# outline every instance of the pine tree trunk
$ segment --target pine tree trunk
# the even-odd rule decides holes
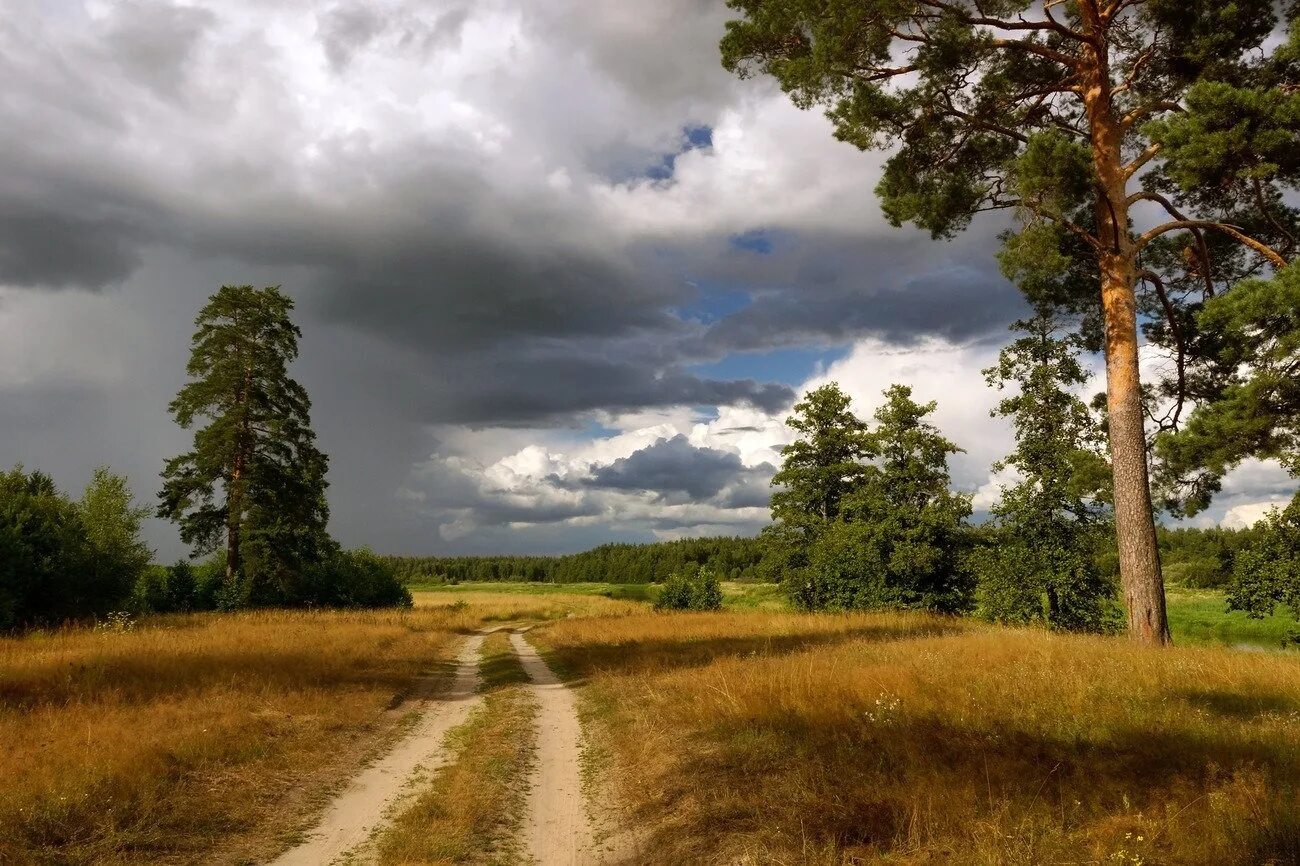
[[[1109,439],[1113,475],[1115,519],[1121,577],[1131,640],[1148,645],[1166,645],[1170,640],[1150,489],[1139,365],[1135,291],[1136,267],[1131,235],[1122,147],[1124,131],[1113,107],[1104,25],[1095,3],[1085,2],[1079,6],[1085,24],[1097,39],[1091,66],[1084,74],[1083,98],[1087,113],[1096,181],[1096,217],[1099,248],[1101,294],[1105,331]]]
[[[1162,577],[1150,495],[1143,408],[1139,374],[1135,296],[1132,278],[1132,264],[1122,256],[1106,255],[1102,262],[1102,294],[1105,319],[1108,414],[1118,552],[1130,638],[1147,645],[1162,645],[1170,642]]]

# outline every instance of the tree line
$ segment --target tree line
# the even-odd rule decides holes
[[[710,537],[685,539],[644,544],[628,543],[605,544],[581,553],[557,556],[467,556],[445,557],[395,556],[384,558],[404,583],[441,582],[445,583],[525,581],[559,583],[598,582],[619,583],[662,583],[675,574],[695,574],[701,567],[724,580],[750,580],[760,578],[764,551],[757,539],[740,537]]]
[[[0,476],[0,630],[56,625],[119,611],[157,612],[273,606],[373,607],[411,604],[411,597],[388,562],[367,550],[345,550],[328,534],[327,456],[316,447],[307,391],[289,375],[288,365],[297,358],[301,332],[291,320],[293,301],[276,287],[222,286],[197,315],[186,381],[169,408],[181,428],[195,428],[192,449],[166,462],[156,515],[176,522],[199,563],[183,560],[167,568],[151,565],[152,553],[141,539],[141,521],[151,510],[137,504],[124,478],[99,469],[79,501],[58,490],[49,476],[18,467]]]

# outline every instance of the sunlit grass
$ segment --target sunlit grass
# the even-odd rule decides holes
[[[464,634],[496,620],[533,618],[539,599],[516,595],[403,611],[259,612],[156,617],[123,634],[79,629],[0,638],[0,863],[249,862],[262,860],[282,849],[364,759],[401,730],[402,711],[387,712],[420,674],[442,672]],[[623,604],[589,597],[583,603]]]
[[[1276,649],[1288,644],[1289,635],[1300,631],[1300,625],[1287,609],[1279,610],[1272,616],[1261,619],[1251,619],[1244,612],[1227,610],[1226,595],[1221,590],[1171,587],[1167,591],[1168,613],[1172,632],[1176,642],[1205,643]]]
[[[1300,667],[1292,656],[1193,647],[1159,651],[1136,648],[1122,639],[1066,636],[915,615],[800,616],[791,614],[725,613],[639,616],[553,623],[537,635],[583,688],[593,732],[609,762],[627,822],[649,828],[648,849],[662,862],[854,862],[889,857],[891,862],[1021,863],[1088,862],[1241,864],[1298,862],[1300,851]]]

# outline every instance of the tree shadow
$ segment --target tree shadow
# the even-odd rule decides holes
[[[1246,721],[1268,714],[1300,711],[1300,704],[1288,696],[1275,693],[1253,693],[1247,694],[1219,689],[1193,689],[1173,693],[1175,697],[1194,707],[1231,719]]]
[[[906,848],[916,831],[917,810],[933,800],[946,801],[971,822],[1006,820],[1009,827],[1021,828],[1069,814],[1074,830],[1108,826],[1136,814],[1159,814],[1172,799],[1190,805],[1232,779],[1237,771],[1262,773],[1275,802],[1260,802],[1236,840],[1247,863],[1300,863],[1300,814],[1294,804],[1300,792],[1300,754],[1282,744],[1224,737],[1208,740],[1199,734],[1136,728],[1112,732],[1103,739],[1054,737],[1007,729],[993,731],[929,717],[878,727],[812,723],[797,717],[749,720],[689,735],[702,747],[680,746],[690,760],[658,783],[657,794],[634,811],[633,820],[649,829],[646,850],[671,853],[678,862],[696,862],[723,838],[798,838],[813,849],[885,858]],[[735,793],[751,790],[759,778],[767,790],[756,795]],[[1201,832],[1189,818],[1189,835]]]

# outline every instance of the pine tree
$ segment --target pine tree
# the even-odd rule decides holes
[[[1113,585],[1099,570],[1096,553],[1109,526],[1107,468],[1100,452],[1100,432],[1087,406],[1073,392],[1088,381],[1078,358],[1082,339],[1065,329],[1049,307],[1040,306],[1035,316],[1012,326],[1024,334],[1001,352],[998,364],[984,371],[989,384],[1001,390],[1013,384],[1017,391],[1001,400],[992,414],[1012,419],[1017,448],[993,469],[1012,468],[1021,480],[1003,490],[1001,501],[992,509],[996,521],[988,544],[971,558],[979,577],[978,595],[981,612],[995,621],[1021,623],[1042,621],[1054,628],[1081,631],[1104,631],[1111,627],[1116,610]]]
[[[827,544],[810,554],[816,572],[818,565],[843,560],[846,553],[857,560],[856,568],[839,572],[841,584],[850,594],[831,603],[846,607],[903,607],[953,613],[969,608],[971,582],[962,564],[965,547],[965,521],[971,513],[970,497],[951,492],[948,457],[963,451],[925,419],[936,410],[936,403],[919,404],[913,400],[910,387],[895,384],[885,391],[885,401],[875,413],[868,439],[874,460],[853,492],[845,497],[837,531],[827,536]],[[835,599],[823,567],[820,579],[823,597]]]
[[[1164,432],[1156,441],[1171,486],[1183,491],[1178,504],[1182,511],[1193,514],[1205,508],[1220,487],[1224,475],[1248,458],[1276,459],[1295,477],[1300,477],[1300,263],[1280,270],[1272,279],[1245,280],[1231,291],[1204,302],[1196,317],[1201,330],[1216,334],[1214,358],[1220,385],[1213,397],[1197,405],[1181,430]]]
[[[1107,368],[1108,419],[1117,539],[1131,637],[1157,645],[1169,639],[1148,474],[1144,393],[1138,372],[1138,308],[1169,317],[1167,334],[1181,356],[1196,348],[1180,325],[1188,319],[1165,290],[1173,278],[1202,273],[1212,295],[1217,271],[1282,267],[1295,250],[1295,211],[1284,204],[1282,192],[1300,183],[1300,52],[1294,28],[1289,42],[1272,41],[1279,9],[1295,10],[1274,0],[1061,0],[727,0],[743,17],[730,23],[721,45],[724,66],[740,74],[771,73],[800,107],[825,106],[839,138],[860,148],[893,149],[877,191],[893,224],[914,223],[938,237],[952,236],[981,211],[1009,209],[1022,219],[1022,230],[1008,236],[1003,268],[1019,282],[1029,273],[1060,302],[1087,308],[1103,339]],[[1185,391],[1187,377],[1179,375],[1173,386]]]
[[[298,356],[299,329],[289,320],[294,303],[276,287],[223,286],[198,314],[187,371],[189,379],[169,406],[178,424],[187,430],[201,417],[207,423],[195,432],[193,450],[167,461],[158,515],[178,522],[183,540],[202,554],[225,546],[225,605],[278,603],[289,594],[288,582],[333,549],[326,532],[328,506],[325,498],[327,458],[316,447],[309,416],[310,404],[306,391],[288,375],[288,364]]]
[[[801,435],[782,449],[783,463],[771,482],[776,489],[771,498],[772,524],[764,529],[763,535],[768,551],[764,568],[797,586],[799,571],[806,565],[808,547],[824,528],[838,516],[842,499],[859,484],[867,469],[864,462],[870,455],[866,425],[850,411],[850,399],[834,382],[808,392],[794,408],[794,414],[785,422]]]

